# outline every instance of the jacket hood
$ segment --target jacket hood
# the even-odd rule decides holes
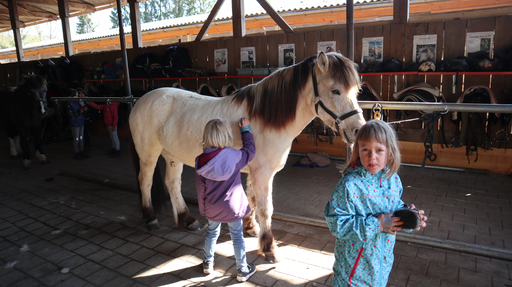
[[[236,164],[240,161],[241,157],[241,151],[230,148],[226,148],[221,151],[207,163],[203,166],[201,168],[197,169],[198,158],[196,158],[196,172],[200,175],[208,179],[216,181],[222,181],[226,180],[231,177],[231,176],[236,169]],[[215,150],[209,149],[204,152],[210,152]]]

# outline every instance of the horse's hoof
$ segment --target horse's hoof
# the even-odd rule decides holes
[[[149,231],[157,230],[161,228],[161,226],[159,222],[155,219],[156,220],[147,223],[147,225],[146,225]]]
[[[279,263],[282,259],[280,255],[279,257],[277,253],[276,253],[268,253],[264,254],[266,260],[270,263]]]
[[[201,230],[204,226],[201,225],[198,220],[195,220],[193,223],[187,226],[187,229],[193,231],[197,231]]]
[[[255,226],[251,228],[250,228],[246,230],[245,229],[245,234],[252,237],[257,237],[260,231],[260,230],[259,226]]]

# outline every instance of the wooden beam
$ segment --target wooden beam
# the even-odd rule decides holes
[[[130,16],[132,32],[132,39],[133,47],[134,49],[141,48],[143,47],[142,34],[141,30],[140,13],[139,4],[138,0],[129,0]]]
[[[393,0],[393,19],[392,23],[397,24],[405,24],[409,22],[409,0]]]
[[[52,1],[44,0],[18,0],[18,4],[30,5],[32,7],[38,8],[43,7],[47,7],[54,8],[56,4]],[[82,11],[87,10],[92,12],[96,10],[95,6],[91,4],[80,2],[73,2],[69,1],[68,5],[70,11]]]
[[[18,9],[16,0],[8,0],[9,12],[10,17],[11,21],[11,25],[13,32],[14,36],[14,40],[16,48],[16,51],[18,62],[20,62],[24,61],[24,58],[23,49],[20,31],[20,24],[19,20]]]
[[[245,22],[244,1],[245,0],[232,0],[232,13],[233,36],[236,38],[244,37],[246,35]]]
[[[285,33],[294,33],[294,31],[283,19],[271,6],[266,0],[257,0],[257,1],[264,9],[270,16],[280,27]]]
[[[210,27],[210,26],[213,21],[224,1],[225,0],[217,0],[217,1],[209,15],[195,39],[195,43],[201,41],[204,36]]]
[[[70,57],[73,53],[72,47],[72,43],[70,31],[69,18],[69,13],[68,0],[58,0],[59,15],[61,19],[63,34],[64,45],[66,57]]]

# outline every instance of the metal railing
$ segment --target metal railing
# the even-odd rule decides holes
[[[381,105],[382,109],[395,110],[415,110],[430,111],[453,112],[471,112],[494,113],[512,113],[512,104],[486,104],[474,103],[476,104],[468,103],[428,103],[388,101],[358,101],[359,105],[362,109],[373,109],[377,104]],[[60,97],[54,97],[49,100],[58,103],[59,102],[106,102],[135,103],[141,97],[86,97],[82,98]]]

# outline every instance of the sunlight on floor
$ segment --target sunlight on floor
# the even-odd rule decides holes
[[[308,262],[322,262],[318,266],[334,263],[334,259],[332,254],[326,254],[315,251],[302,248],[292,245],[284,245],[280,242],[276,242],[281,246],[279,252],[283,257],[283,261],[277,264],[271,264],[261,258],[257,258],[257,272],[254,276],[255,285],[263,285],[257,281],[263,280],[269,284],[264,286],[269,286],[273,284],[272,282],[281,281],[286,282],[292,285],[299,284],[304,284],[319,278],[327,278],[332,273],[332,269],[308,265]],[[186,254],[168,261],[164,262],[156,267],[137,274],[132,278],[138,278],[162,275],[167,274],[179,274],[179,277],[187,277],[179,281],[161,285],[159,287],[194,286],[201,285],[204,283],[224,285],[235,280],[235,274],[231,274],[234,267],[233,246],[228,234],[223,234],[228,237],[220,239],[229,239],[224,241],[219,239],[216,249],[216,255],[232,260],[233,264],[228,267],[224,264],[224,270],[220,267],[216,268],[212,274],[208,275],[203,274],[201,268],[201,263],[203,259],[197,256],[203,252],[192,254]],[[247,254],[255,254],[258,250],[258,239],[253,237],[245,238],[246,250]]]

